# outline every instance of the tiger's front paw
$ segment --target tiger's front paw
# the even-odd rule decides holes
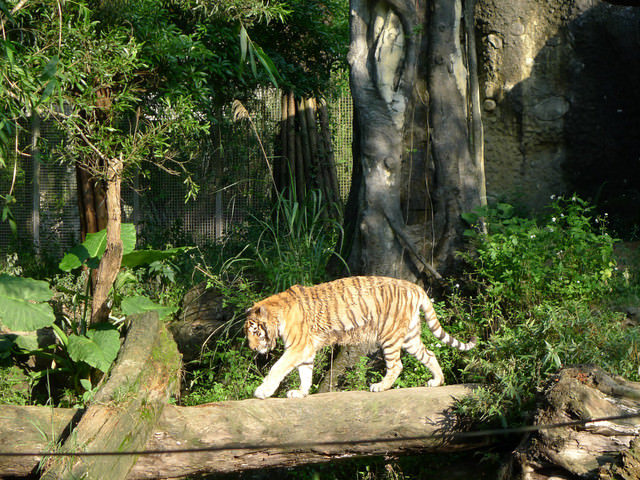
[[[291,390],[287,392],[287,397],[290,398],[303,398],[308,394],[300,390]]]
[[[428,387],[437,387],[442,385],[444,380],[430,379],[427,384]]]
[[[274,391],[275,390],[268,388],[264,383],[257,387],[254,393],[255,398],[263,399],[267,398],[273,395]]]
[[[381,392],[387,390],[381,381],[380,383],[375,383],[370,385],[370,391],[373,392]]]

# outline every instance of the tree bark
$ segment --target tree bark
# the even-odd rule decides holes
[[[387,275],[415,281],[426,270],[431,278],[439,279],[439,273],[452,273],[457,267],[455,252],[461,248],[464,225],[459,215],[481,204],[484,181],[481,167],[476,165],[482,157],[472,155],[469,125],[475,125],[474,133],[478,136],[479,108],[472,109],[475,115],[472,123],[466,105],[471,102],[468,86],[469,78],[464,64],[465,54],[461,41],[462,4],[460,0],[403,0],[383,1],[351,0],[351,42],[348,60],[351,68],[351,88],[354,101],[354,173],[344,230],[354,236],[345,243],[352,246],[349,261],[352,273]]]
[[[431,47],[428,63],[430,67],[429,79],[431,120],[433,128],[432,139],[432,149],[436,167],[437,182],[434,187],[434,217],[435,237],[434,258],[437,265],[448,271],[455,271],[457,262],[454,252],[462,249],[464,225],[460,216],[483,203],[482,197],[484,179],[470,150],[471,135],[469,130],[467,102],[469,97],[468,88],[468,73],[464,65],[464,53],[460,42],[461,32],[462,4],[460,0],[434,0],[429,30]]]
[[[161,359],[149,356],[150,351],[170,352],[149,332],[152,326],[140,322],[133,345],[144,345],[143,354],[136,348],[124,353],[112,377],[87,411],[38,407],[0,407],[0,436],[7,452],[45,451],[72,429],[74,433],[65,441],[62,451],[123,451],[196,450],[191,452],[112,456],[56,457],[49,462],[42,479],[86,478],[91,479],[140,479],[181,478],[192,475],[239,472],[274,467],[290,467],[362,456],[399,455],[423,452],[451,452],[475,449],[490,444],[487,438],[454,439],[451,434],[459,430],[452,408],[457,400],[473,392],[473,385],[458,385],[430,388],[396,389],[379,393],[365,391],[317,394],[301,399],[274,398],[265,400],[253,399],[189,407],[165,404],[178,379],[174,353],[164,365]],[[0,472],[26,478],[37,466],[40,457],[0,457]],[[42,431],[53,434],[53,438],[43,437]],[[33,421],[25,423],[26,414]]]
[[[137,450],[142,449],[170,398],[178,393],[179,383],[180,358],[175,345],[156,313],[132,316],[127,336],[116,363],[107,381],[98,392],[92,402],[62,446],[62,451],[79,451],[93,452]],[[136,460],[136,455],[111,456],[57,457],[50,460],[41,478],[53,480],[80,478],[101,480],[107,478],[113,480],[124,479]],[[0,471],[4,472],[4,466],[0,463]],[[45,432],[51,431],[44,427]]]
[[[107,167],[107,179],[106,202],[108,210],[108,219],[106,237],[106,248],[97,270],[92,305],[91,324],[107,321],[110,309],[108,302],[108,294],[120,269],[123,252],[123,247],[121,237],[121,201],[120,191],[123,166],[122,157],[109,160]]]
[[[76,172],[78,191],[78,200],[81,222],[81,238],[84,242],[87,233],[94,233],[98,231],[98,223],[94,196],[93,185],[90,174],[86,171],[84,167],[78,164],[76,167]]]
[[[68,408],[54,408],[31,406],[0,405],[0,443],[3,453],[38,452],[49,451],[57,441],[68,437],[85,410]],[[17,478],[26,477],[36,470],[39,462],[45,460],[40,456],[18,456],[14,457],[0,457],[0,478]]]
[[[397,389],[380,393],[352,392],[317,394],[301,399],[255,399],[233,402],[225,402],[195,407],[167,406],[146,449],[212,448],[208,451],[144,456],[140,458],[127,479],[173,478],[210,473],[226,473],[273,467],[295,466],[365,455],[386,455],[420,451],[449,452],[479,447],[480,441],[455,442],[445,438],[416,438],[455,432],[455,417],[450,411],[456,399],[469,394],[474,387],[458,385],[434,388]]]
[[[637,457],[639,451],[638,438],[640,427],[638,418],[623,419],[588,423],[584,425],[541,430],[526,441],[516,452],[520,478],[524,480],[566,479],[571,478],[640,479]],[[620,377],[610,375],[597,366],[579,366],[563,369],[553,381],[544,396],[544,405],[537,415],[536,423],[548,425],[598,418],[625,415],[640,411],[640,383],[627,381]]]

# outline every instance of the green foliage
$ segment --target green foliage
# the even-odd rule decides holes
[[[472,223],[477,218],[485,218],[489,234],[481,237],[473,258],[468,254],[462,255],[474,265],[477,271],[474,275],[485,287],[489,296],[500,299],[501,304],[505,307],[523,308],[536,306],[542,301],[563,301],[582,298],[599,299],[612,290],[609,281],[613,274],[615,267],[613,252],[614,239],[606,232],[604,219],[593,216],[593,209],[576,195],[567,200],[563,198],[556,199],[550,206],[550,213],[541,220],[515,217],[513,207],[505,204],[479,209],[464,218]]]
[[[533,405],[535,395],[544,385],[548,376],[563,365],[581,363],[596,363],[611,372],[633,380],[638,379],[640,333],[637,327],[627,324],[624,315],[608,308],[615,296],[638,288],[628,282],[628,274],[618,271],[613,249],[615,241],[606,231],[604,219],[594,216],[592,207],[578,197],[554,199],[546,216],[540,219],[517,218],[512,207],[505,204],[479,210],[465,217],[471,224],[482,217],[488,229],[488,234],[469,234],[476,247],[473,254],[463,254],[469,265],[468,281],[464,287],[475,294],[467,299],[457,296],[458,309],[466,308],[484,329],[486,341],[467,354],[471,361],[467,369],[468,378],[486,384],[474,397],[463,402],[461,411],[483,421],[504,423],[521,419]]]
[[[48,282],[4,274],[0,275],[0,322],[11,330],[31,332],[46,327],[52,328],[58,340],[57,344],[39,346],[35,336],[12,335],[4,336],[0,341],[0,360],[12,357],[35,356],[49,363],[49,367],[31,372],[31,382],[35,383],[46,378],[65,376],[70,382],[72,391],[81,392],[84,388],[83,399],[91,399],[93,390],[89,378],[92,368],[106,373],[115,359],[120,347],[120,333],[116,324],[103,324],[87,326],[86,317],[90,298],[87,294],[90,276],[81,270],[78,275],[70,273],[55,278],[56,296],[55,301]],[[122,265],[130,271],[122,271],[114,287],[121,288],[129,282],[137,282],[136,276],[129,272],[134,268],[140,269],[147,262],[154,263],[157,276],[162,262],[188,251],[189,247],[175,248],[167,251],[155,250],[135,251],[136,235],[134,225],[123,223],[121,232],[125,255]],[[97,267],[106,247],[106,230],[88,235],[86,240],[64,256],[59,266],[63,271],[70,272],[83,265],[92,268]],[[175,307],[166,307],[140,295],[134,295],[123,298],[114,292],[120,308],[126,316],[147,311],[158,311],[161,317],[174,313]],[[70,315],[63,315],[57,320],[49,301],[53,303]],[[14,260],[8,257],[6,269],[19,274],[21,269],[13,265]]]
[[[87,330],[86,335],[69,335],[67,342],[67,351],[71,359],[75,362],[85,362],[90,366],[96,368],[106,374],[115,359],[120,348],[120,332],[111,324],[102,324],[100,325],[94,325],[91,329]]]
[[[15,277],[3,273],[0,277],[0,322],[11,330],[16,331],[32,331],[52,325],[54,318],[53,311],[50,305],[46,302],[51,299],[52,293],[47,282],[27,278]]]
[[[30,385],[29,378],[18,366],[6,366],[2,365],[0,368],[0,405],[27,405],[30,399]]]
[[[106,239],[107,234],[106,228],[96,233],[91,233],[87,234],[85,241],[80,244],[75,246],[67,253],[63,257],[59,264],[60,271],[68,272],[85,264],[90,268],[97,268],[100,260],[105,251],[107,242]],[[136,239],[135,225],[125,223],[121,225],[121,238],[123,245],[123,257],[134,251]]]
[[[243,338],[223,337],[218,340],[215,348],[205,353],[198,368],[187,371],[188,393],[183,399],[184,404],[191,405],[218,401],[235,400],[250,398],[263,379],[263,375],[256,365],[254,353],[245,344]]]
[[[262,230],[252,250],[256,273],[265,280],[266,290],[274,293],[282,291],[294,284],[310,285],[326,281],[326,266],[331,257],[336,255],[336,240],[341,237],[341,224],[328,216],[328,206],[324,204],[320,191],[311,191],[302,205],[295,199],[295,195],[282,194],[278,197],[270,220],[256,220]]]
[[[122,311],[126,316],[130,315],[152,311],[157,311],[160,318],[161,319],[173,313],[177,310],[177,307],[160,305],[154,302],[147,297],[138,296],[136,297],[128,297],[123,299],[121,307]]]

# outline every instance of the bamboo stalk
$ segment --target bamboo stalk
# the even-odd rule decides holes
[[[303,176],[305,187],[312,187],[312,179],[315,173],[313,169],[309,138],[308,125],[306,117],[306,107],[304,98],[302,98],[297,101],[297,118],[299,125],[299,136],[302,148],[302,161],[304,172]]]
[[[288,184],[289,176],[289,156],[287,136],[288,106],[288,94],[284,91],[281,96],[281,110],[280,133],[281,159],[278,163],[278,172],[277,177],[279,180],[279,190],[282,192]]]
[[[291,183],[291,187],[295,186],[297,191],[298,187],[299,177],[297,170],[298,170],[298,150],[296,147],[296,137],[295,130],[296,132],[295,117],[295,100],[293,92],[289,92],[287,95],[288,110],[287,125],[287,149],[288,155],[289,177],[286,181]]]
[[[326,157],[326,168],[329,174],[330,189],[332,192],[331,200],[339,203],[340,199],[340,195],[339,186],[337,178],[337,172],[331,139],[331,135],[329,117],[325,99],[320,100],[319,112],[320,124],[322,136],[322,140]]]

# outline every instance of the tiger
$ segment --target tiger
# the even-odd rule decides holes
[[[407,351],[429,369],[433,378],[428,381],[429,388],[443,385],[443,372],[433,352],[426,349],[421,339],[420,311],[424,312],[427,325],[439,341],[462,351],[470,350],[476,343],[476,336],[465,344],[454,338],[442,328],[427,293],[417,285],[405,280],[379,276],[353,276],[308,287],[297,285],[256,303],[248,309],[244,329],[250,349],[263,355],[275,348],[278,338],[282,339],[285,350],[255,391],[253,396],[263,399],[273,395],[284,378],[297,366],[300,378],[300,389],[287,391],[288,398],[300,398],[308,395],[312,382],[313,363],[317,352],[323,347],[330,345],[351,345],[375,342],[382,348],[387,372],[381,381],[370,385],[370,392],[380,392],[390,389],[402,371],[401,350]]]

